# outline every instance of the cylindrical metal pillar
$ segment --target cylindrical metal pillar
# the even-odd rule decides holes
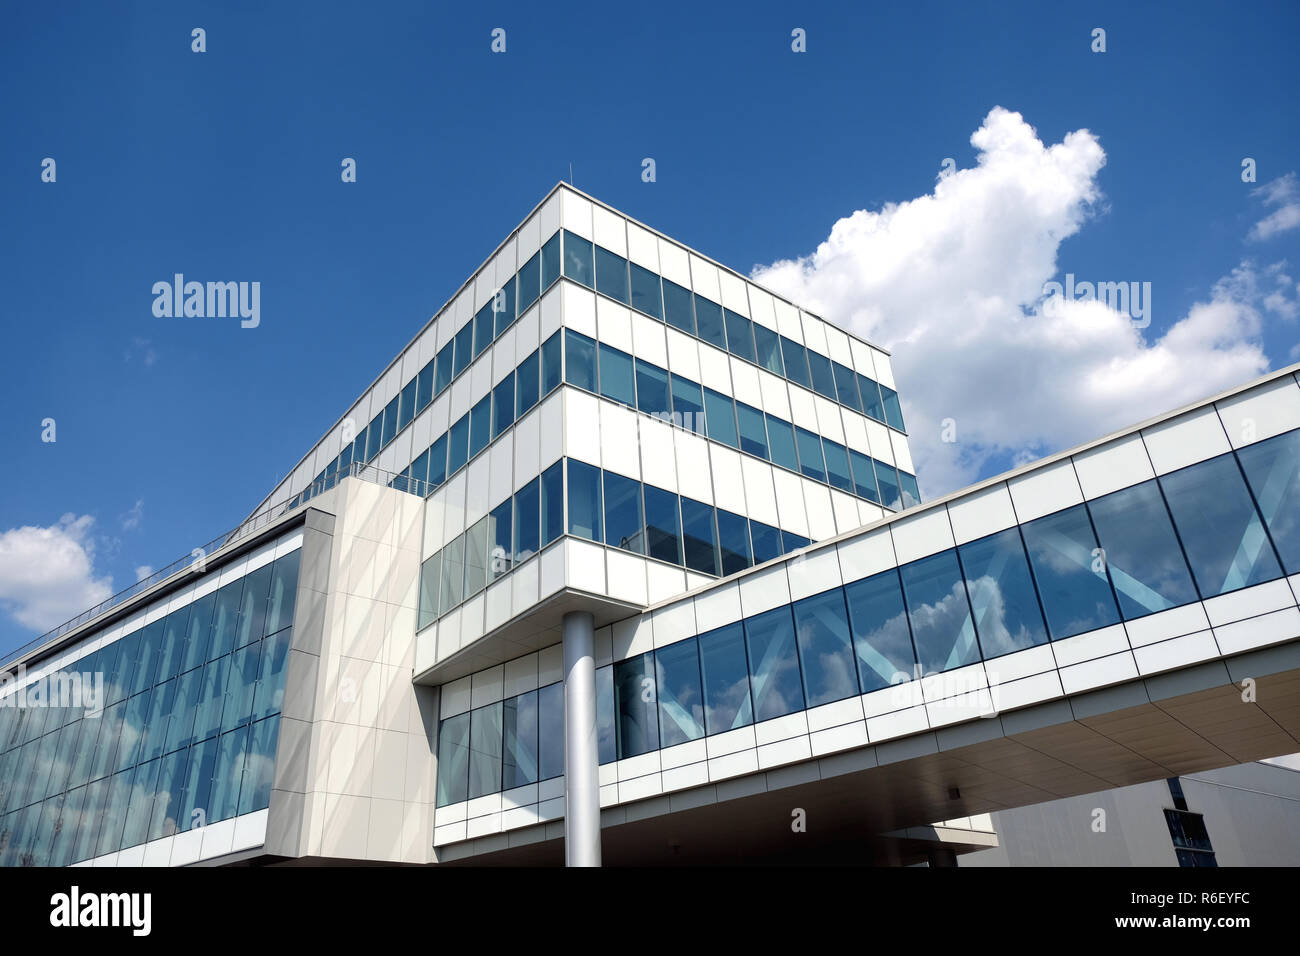
[[[565,751],[565,858],[567,866],[601,866],[601,846],[594,649],[594,619],[590,612],[574,611],[566,614],[562,621],[564,673]]]

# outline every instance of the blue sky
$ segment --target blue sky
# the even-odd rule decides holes
[[[77,581],[128,586],[138,565],[162,566],[236,523],[271,489],[557,180],[573,175],[578,187],[739,271],[812,254],[842,217],[931,194],[945,156],[963,170],[981,161],[969,139],[996,106],[1019,113],[1046,146],[1086,128],[1106,153],[1084,221],[1050,249],[1062,275],[1152,282],[1156,302],[1147,341],[1162,335],[1245,261],[1258,270],[1300,258],[1300,230],[1283,227],[1251,240],[1252,225],[1296,202],[1284,177],[1297,170],[1300,8],[1290,3],[1181,3],[1176,14],[1149,4],[806,4],[502,5],[244,3],[109,3],[53,13],[48,4],[8,2],[0,26],[0,212],[5,309],[0,402],[5,458],[0,490],[0,651],[32,637],[29,621],[65,601],[69,617],[79,611]],[[261,325],[153,317],[151,286],[178,271],[196,279],[261,281]],[[1257,365],[1295,362],[1294,286],[1267,272],[1282,299],[1239,290],[1232,301],[1260,320],[1242,332]],[[1055,438],[980,424],[983,453],[964,461],[963,480],[1051,450]],[[1182,390],[1136,395],[1081,422],[1082,439],[1157,413]],[[877,330],[894,352],[903,397],[928,389],[906,352],[908,315],[894,315]],[[45,556],[70,580],[54,594],[35,562]],[[989,397],[994,419],[1033,399],[1023,394]],[[910,421],[919,430],[944,411],[918,401]],[[358,183],[340,183],[341,158],[357,159]],[[1242,157],[1258,161],[1258,184],[1241,182]],[[207,52],[191,53],[191,28],[206,29]],[[506,53],[489,51],[493,27],[506,29]],[[56,159],[57,182],[41,183],[42,158]],[[1092,28],[1107,30],[1105,54],[1090,51]],[[793,28],[807,30],[807,53],[791,52]],[[656,159],[657,182],[641,182],[642,158]],[[42,419],[56,419],[57,442],[41,442]]]

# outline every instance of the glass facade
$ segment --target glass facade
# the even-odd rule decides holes
[[[985,660],[994,673],[1000,656],[1274,578],[1290,570],[1300,512],[1300,432],[1296,430],[940,552],[597,669],[597,712],[601,763],[672,746]],[[443,721],[439,753],[455,744],[466,714]],[[562,684],[549,685],[552,712],[539,718],[562,728]],[[440,807],[465,788],[439,780]],[[670,525],[669,510],[656,505],[657,523]]]
[[[48,700],[77,706],[0,706],[0,865],[63,866],[136,846],[186,830],[268,807],[301,553],[298,549],[63,667],[63,675],[101,675],[102,699],[94,710],[85,706],[89,701]]]

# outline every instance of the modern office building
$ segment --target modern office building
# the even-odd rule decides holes
[[[163,865],[348,861],[424,864],[807,862],[945,863],[997,844],[989,813],[1300,751],[1300,388],[1293,368],[931,502],[921,504],[888,354],[564,184],[557,185],[237,530],[8,657],[0,710],[0,816],[4,864]]]

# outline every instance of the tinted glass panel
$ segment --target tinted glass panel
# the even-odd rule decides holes
[[[837,396],[841,403],[858,411],[862,411],[862,405],[858,390],[856,372],[838,363],[832,363]]]
[[[544,292],[560,277],[561,259],[561,233],[557,231],[546,243],[541,250],[542,264],[542,287]]]
[[[489,525],[488,535],[489,557],[488,566],[489,580],[494,580],[512,569],[514,565],[512,546],[512,501],[508,499],[490,513],[487,520]]]
[[[725,320],[728,350],[735,355],[750,361],[755,361],[754,339],[751,320],[730,310],[725,310]]]
[[[659,276],[634,263],[630,263],[631,283],[631,305],[639,311],[661,319],[663,315]]]
[[[699,636],[700,657],[704,695],[706,728],[708,734],[715,734],[750,725],[753,721],[748,667],[742,624],[734,623]]]
[[[773,331],[756,322],[752,324],[756,348],[756,360],[759,365],[778,375],[784,375],[784,368],[781,355],[780,337]]]
[[[881,422],[885,421],[883,402],[881,398],[878,384],[874,380],[859,374],[858,379],[859,390],[863,403],[863,409],[864,413],[876,420]]]
[[[1300,573],[1300,429],[1242,448],[1237,453],[1256,501],[1288,574]]]
[[[472,458],[488,445],[491,435],[491,394],[485,396],[471,408],[470,417],[469,457]]]
[[[560,384],[562,377],[561,351],[562,347],[562,333],[557,331],[542,345],[542,395],[544,396]]]
[[[843,590],[838,588],[801,600],[793,604],[805,696],[808,708],[858,695],[858,679]]]
[[[613,688],[616,708],[617,758],[623,759],[656,750],[659,746],[655,677],[652,653],[647,653],[613,664]]]
[[[595,251],[596,287],[597,291],[626,304],[630,303],[628,280],[627,260],[597,245]]]
[[[465,550],[464,554],[465,570],[465,579],[464,598],[471,597],[485,587],[487,581],[489,524],[489,519],[485,517],[474,524],[465,534]]]
[[[694,637],[661,648],[655,652],[656,686],[659,708],[660,746],[665,748],[700,738],[705,735],[703,697],[697,641]]]
[[[568,533],[599,542],[602,538],[601,474],[599,469],[575,459],[568,459]]]
[[[515,411],[515,398],[514,394],[515,380],[512,374],[505,378],[494,388],[492,396],[493,409],[492,438],[496,437],[513,424]]]
[[[405,385],[400,394],[400,410],[398,422],[398,431],[407,426],[413,419],[415,412],[418,377]]]
[[[471,710],[468,799],[472,799],[500,791],[502,775],[503,703],[499,702]]]
[[[576,386],[595,392],[597,387],[595,356],[595,343],[588,337],[570,330],[565,330],[565,381]]]
[[[855,490],[852,475],[850,471],[847,449],[843,446],[824,438],[822,443],[829,483],[834,486],[851,493]]]
[[[831,363],[829,359],[812,349],[807,349],[807,357],[810,368],[813,389],[827,398],[833,401],[837,400],[835,384]]]
[[[473,353],[475,357],[481,354],[492,342],[494,335],[494,300],[489,300],[476,314],[474,320],[474,349]]]
[[[923,673],[937,673],[977,662],[980,658],[969,603],[954,551],[949,550],[900,566],[900,571],[915,647]]]
[[[439,351],[435,360],[436,366],[434,389],[435,394],[439,393],[449,385],[454,373],[453,361],[454,351],[454,343],[450,343]]]
[[[516,318],[516,279],[512,276],[494,296],[492,303],[495,320],[495,335],[500,335]]]
[[[636,379],[637,407],[640,411],[662,418],[668,418],[671,413],[671,403],[667,372],[642,360],[636,359]]]
[[[540,252],[530,258],[521,268],[517,276],[518,286],[517,296],[518,300],[518,310],[521,315],[540,295],[540,264],[541,256]]]
[[[525,412],[536,404],[539,399],[540,375],[540,351],[534,351],[519,365],[516,371],[516,418],[522,416]]]
[[[469,452],[470,417],[467,413],[454,423],[447,434],[448,444],[448,457],[447,472],[449,477],[466,464]]]
[[[663,278],[662,283],[665,312],[665,317],[669,324],[691,335],[695,335],[695,325],[691,291]]]
[[[1195,601],[1198,597],[1158,486],[1153,480],[1109,494],[1087,503],[1122,614],[1126,620]]]
[[[905,430],[897,392],[883,385],[879,385],[883,401],[886,423],[899,431]]]
[[[597,739],[598,763],[603,764],[614,762],[617,758],[617,747],[615,733],[615,703],[613,685],[613,665],[609,665],[596,669],[597,720]]]
[[[539,696],[536,690],[505,700],[503,707],[503,724],[504,730],[502,788],[507,790],[537,782],[539,778]]]
[[[803,346],[783,336],[780,338],[786,376],[792,381],[805,387],[811,387],[811,379],[809,373],[807,353]]]
[[[1096,540],[1083,504],[1034,520],[1021,527],[1031,566],[1052,638],[1056,640],[1117,623],[1119,618]]]
[[[437,807],[463,802],[468,796],[468,774],[470,747],[470,712],[441,720],[439,728],[437,779]]]
[[[445,481],[447,476],[448,444],[448,435],[444,434],[435,441],[429,451],[429,481],[431,489],[438,487]]]
[[[790,606],[784,606],[747,619],[744,623],[756,722],[772,719],[804,708],[794,623]]]
[[[770,453],[771,462],[796,472],[800,469],[796,450],[793,426],[782,420],[766,414],[767,431]]]
[[[640,482],[606,471],[604,475],[605,527],[605,543],[620,548],[637,553],[644,553],[644,539],[641,514],[641,486]]]
[[[683,563],[678,499],[677,495],[646,484],[644,491],[647,552],[650,557],[678,565]]]
[[[514,509],[514,557],[517,562],[522,562],[539,550],[540,540],[540,480],[535,478],[519,489],[513,497]]]
[[[719,538],[719,546],[722,574],[727,575],[743,570],[751,565],[750,545],[747,519],[742,515],[735,514],[718,508],[716,514]]]
[[[1046,642],[1048,638],[1018,529],[1012,528],[960,546],[958,550],[974,615],[978,639],[986,659]]]
[[[591,242],[565,230],[563,246],[563,267],[565,276],[590,288],[594,288],[593,247]]]
[[[559,461],[542,473],[541,480],[542,544],[548,544],[560,536],[563,532],[564,497],[563,490],[563,462]]]
[[[815,434],[802,428],[796,428],[801,473],[815,480],[824,482],[827,480],[820,438]]]
[[[440,613],[446,613],[460,603],[463,597],[465,566],[465,557],[464,553],[465,539],[463,534],[447,544],[442,551]]]
[[[670,376],[673,405],[673,423],[688,430],[701,434],[706,433],[706,428],[703,407],[703,393],[701,387],[695,383],[675,375]]]
[[[768,458],[764,413],[743,403],[736,402],[736,409],[739,426],[740,447],[743,451],[764,459]]]
[[[698,337],[724,350],[726,346],[723,311],[721,306],[696,294],[694,298],[697,330]]]
[[[733,401],[730,397],[706,388],[704,392],[708,437],[734,447],[739,447]]]
[[[599,347],[600,359],[600,390],[602,395],[615,401],[632,407],[636,407],[636,399],[632,356],[602,343]]]
[[[783,552],[781,542],[781,534],[778,528],[750,520],[750,528],[754,563],[757,565],[780,556]]]
[[[901,495],[901,490],[898,480],[898,473],[896,468],[878,460],[873,460],[877,479],[881,502],[885,507],[900,511],[902,506]]]
[[[919,489],[915,476],[900,470],[898,473],[900,484],[902,506],[904,509],[916,506],[921,500]]]
[[[854,493],[859,497],[878,503],[881,501],[876,483],[872,460],[867,456],[850,449],[849,453],[854,485]]]
[[[564,738],[563,683],[554,683],[538,690],[539,754],[539,780],[551,779],[564,774]]]
[[[687,568],[711,575],[718,575],[718,559],[713,507],[682,496],[681,501],[684,548],[684,561]]]
[[[473,356],[474,324],[472,320],[464,325],[457,333],[454,339],[454,360],[453,377],[460,374],[469,364]]]

